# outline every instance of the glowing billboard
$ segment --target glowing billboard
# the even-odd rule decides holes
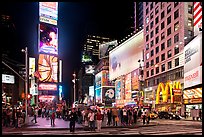
[[[38,52],[40,53],[51,54],[58,55],[58,28],[54,26],[48,25],[44,23],[40,23],[39,26],[39,35]]]
[[[58,59],[57,57],[44,54],[40,54],[39,56],[38,65],[38,71],[40,76],[39,77],[39,81],[42,82],[58,82],[58,76],[57,78],[58,70]]]
[[[99,45],[99,59],[104,58],[109,56],[109,51],[115,47],[117,46],[117,40],[116,40],[109,42]]]
[[[94,97],[94,86],[89,86],[89,96]]]
[[[115,83],[115,99],[121,99],[121,81],[120,80],[116,80]]]
[[[96,103],[102,103],[102,91],[101,90],[103,89],[99,88],[97,89],[95,89],[95,90]]]
[[[43,22],[55,25],[57,25],[58,15],[58,2],[39,2],[39,13],[40,21]]]
[[[40,95],[39,98],[40,101],[43,102],[50,102],[54,100],[55,96],[51,95]]]
[[[109,70],[110,80],[113,80],[117,78],[122,75],[125,75],[131,72],[137,68],[139,68],[139,65],[138,60],[141,59],[139,60],[143,59],[143,52],[144,38],[144,34],[142,29],[141,31],[136,34],[127,40],[117,47],[111,51],[109,53]]]
[[[59,82],[62,82],[62,60],[60,60],[59,63]]]
[[[63,92],[62,91],[62,87],[63,86],[59,85],[59,100],[62,100]]]
[[[125,78],[125,99],[127,100],[132,98],[131,85],[131,73],[130,73],[126,75]]]
[[[91,55],[90,55],[87,53],[83,52],[81,60],[83,62],[92,62],[92,58]]]
[[[2,74],[2,83],[13,84],[15,83],[15,80],[13,75]]]
[[[38,90],[42,91],[43,90],[50,90],[57,91],[57,84],[45,83],[40,83],[38,87]]]
[[[103,97],[104,99],[105,97],[105,104],[106,106],[111,105],[112,105],[113,102],[115,102],[115,89],[110,87],[103,87],[102,90],[103,90],[102,93],[104,94]]]
[[[199,34],[190,42],[184,47],[185,58],[184,69],[184,88],[186,88],[194,86],[200,84],[202,84],[202,34],[203,33]]]
[[[88,74],[93,74],[94,72],[95,66],[93,65],[86,65],[85,68],[85,73]]]
[[[131,89],[134,90],[138,90],[139,88],[139,69],[137,69],[133,71],[131,75]]]

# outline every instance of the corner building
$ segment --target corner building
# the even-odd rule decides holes
[[[153,102],[152,106],[159,111],[164,110],[176,112],[181,111],[182,106],[182,96],[184,81],[184,46],[192,39],[193,35],[193,2],[143,2],[143,13],[144,35],[145,42],[144,47],[144,75],[146,88],[144,90],[145,94],[152,93],[153,97]],[[178,90],[178,94],[174,96],[174,90]]]

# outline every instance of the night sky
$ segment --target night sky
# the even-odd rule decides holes
[[[59,59],[62,59],[63,63],[63,85],[65,96],[69,98],[68,94],[71,90],[72,86],[71,81],[73,79],[72,74],[74,70],[77,72],[80,66],[81,50],[86,40],[86,35],[96,35],[113,38],[114,39],[122,39],[123,36],[126,36],[127,32],[134,23],[133,19],[131,19],[131,15],[133,15],[133,2],[127,1],[129,2],[106,2],[100,1],[102,2],[59,2],[58,9],[59,9],[58,14],[59,43],[58,41],[59,49]],[[22,48],[28,47],[29,51],[29,56],[32,57],[38,58],[38,40],[37,33],[38,35],[39,11],[39,2],[27,2],[5,3],[5,2],[0,5],[1,13],[11,16],[13,22],[15,26],[15,43],[10,43],[8,48],[12,54],[8,57],[23,63],[24,63],[24,55],[21,51]]]

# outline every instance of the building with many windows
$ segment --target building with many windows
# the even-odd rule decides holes
[[[145,41],[144,50],[144,61],[145,67],[144,74],[146,86],[145,93],[152,92],[154,96],[153,99],[157,101],[153,103],[153,106],[157,105],[157,109],[162,110],[171,109],[176,111],[181,108],[181,95],[177,99],[172,97],[173,91],[174,90],[173,83],[176,82],[183,88],[184,66],[184,46],[192,39],[193,35],[193,2],[143,2],[143,9],[144,37]],[[164,90],[165,86],[166,86],[168,90]],[[165,93],[168,97],[163,97]],[[163,83],[163,85],[159,86],[160,83]]]

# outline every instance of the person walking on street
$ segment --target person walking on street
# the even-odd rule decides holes
[[[146,113],[145,109],[143,109],[142,115],[143,123],[144,126],[146,118]]]
[[[97,126],[97,130],[100,131],[101,131],[101,127],[102,121],[103,118],[101,117],[103,117],[100,110],[98,110],[98,112],[96,114]]]
[[[55,125],[55,121],[56,113],[53,107],[50,113],[51,125],[53,128]]]
[[[31,121],[31,122],[35,121],[36,124],[37,122],[37,117],[38,111],[36,107],[33,111],[34,111],[33,114],[34,112],[34,116],[32,120]]]
[[[107,125],[110,126],[111,124],[111,119],[112,115],[110,110],[108,110],[107,113],[108,121]]]
[[[70,125],[70,132],[73,132],[74,134],[75,130],[75,124],[77,117],[77,115],[74,108],[72,108],[72,110],[70,114],[69,113]]]
[[[133,112],[134,124],[138,123],[137,122],[137,110],[135,108]]]
[[[94,110],[90,110],[89,114],[88,115],[89,120],[90,128],[91,131],[95,131],[95,117],[94,119],[95,115],[93,111]]]

